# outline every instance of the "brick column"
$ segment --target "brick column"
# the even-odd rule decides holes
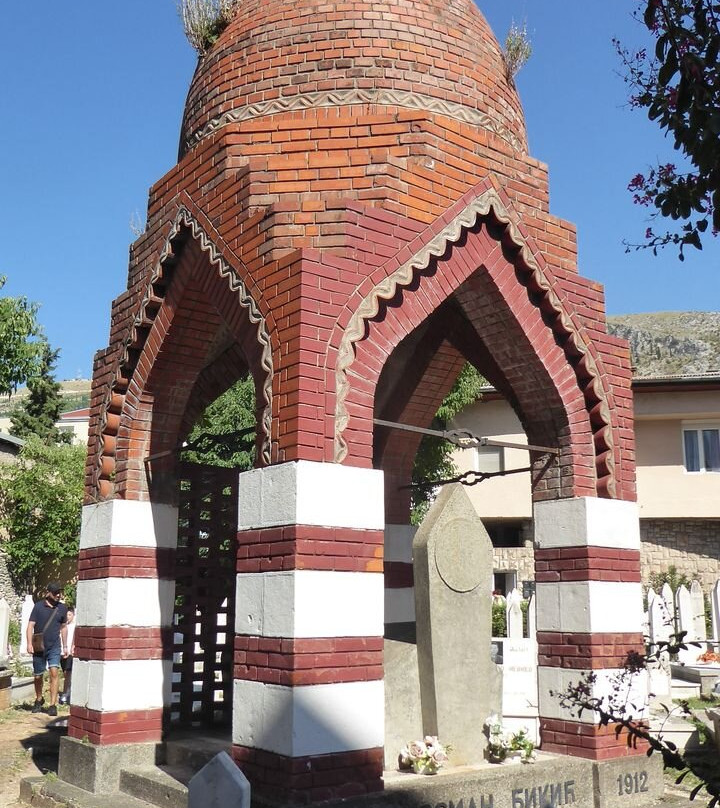
[[[383,472],[325,463],[300,461],[246,472],[240,475],[233,725],[233,756],[257,790],[269,796],[314,801],[381,790],[384,734],[383,647]]]
[[[639,521],[636,503],[592,498],[580,498],[535,503],[538,668],[541,739],[543,750],[598,760],[619,757],[633,752],[627,748],[625,733],[617,739],[613,727],[599,727],[595,714],[585,711],[580,718],[562,710],[550,691],[562,691],[589,670],[596,672],[597,680],[593,695],[601,697],[609,692],[611,678],[620,670],[629,651],[643,652]],[[631,703],[644,706],[647,696],[647,677],[643,673],[636,676]]]
[[[163,637],[172,624],[174,600],[173,555],[177,540],[177,511],[174,507],[136,501],[112,500],[84,507],[80,543],[77,601],[78,628],[76,633],[70,717],[68,736],[101,745],[156,742],[161,739],[163,707],[169,703],[172,660],[164,658]]]

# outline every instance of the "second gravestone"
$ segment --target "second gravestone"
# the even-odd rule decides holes
[[[460,765],[481,762],[487,741],[483,731],[484,722],[491,712],[501,713],[501,674],[490,658],[491,615],[492,543],[463,486],[455,485],[443,489],[417,532],[413,544],[418,660],[423,728],[424,734],[437,735],[442,743],[452,745],[452,765]]]

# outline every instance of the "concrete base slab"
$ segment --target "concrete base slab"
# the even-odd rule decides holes
[[[106,794],[118,791],[121,771],[125,769],[151,767],[164,761],[162,745],[153,743],[141,744],[123,744],[104,746],[97,746],[72,738],[61,738],[58,775],[61,781],[77,787],[91,793]]]
[[[662,760],[659,756],[635,756],[599,762],[539,753],[536,763],[506,762],[498,765],[486,764],[441,770],[435,777],[391,772],[385,772],[385,792],[377,794],[321,803],[322,808],[565,808],[648,808],[663,796]],[[45,777],[24,779],[21,788],[21,800],[36,808],[108,808],[147,808],[151,803],[123,793],[93,794],[60,780]],[[156,804],[182,806],[182,797],[169,803],[157,803],[154,795],[146,794]],[[269,805],[253,794],[253,805],[259,808]],[[284,807],[283,803],[273,803],[274,808]]]
[[[105,795],[91,794],[84,790],[59,780],[46,777],[34,777],[21,780],[20,799],[23,804],[37,808],[109,808],[148,808],[148,804],[127,795],[113,794],[111,800]]]

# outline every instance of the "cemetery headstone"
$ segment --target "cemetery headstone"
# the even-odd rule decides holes
[[[29,653],[26,640],[27,628],[31,612],[34,606],[34,602],[33,597],[29,594],[27,594],[24,599],[21,611],[21,627],[19,653],[21,655],[28,655]]]
[[[9,628],[10,620],[10,608],[6,598],[0,598],[0,663],[9,656],[8,649]]]
[[[711,615],[713,639],[716,641],[720,641],[720,579],[715,582],[711,592]]]
[[[693,610],[694,636],[698,641],[703,642],[707,640],[707,629],[705,617],[705,603],[703,591],[698,581],[694,580],[691,585],[690,590],[690,594]]]
[[[417,532],[413,544],[418,660],[423,728],[425,734],[437,735],[442,743],[452,744],[452,765],[481,762],[487,741],[482,728],[488,714],[501,711],[502,683],[498,667],[490,660],[491,616],[492,548],[489,537],[463,486],[455,485],[443,489]]]
[[[191,779],[188,785],[188,808],[250,808],[251,800],[251,788],[248,780],[226,752],[222,751],[218,754]]]
[[[520,593],[517,589],[513,589],[508,595],[506,613],[507,637],[518,639],[523,637],[523,616],[521,606],[522,597]]]
[[[681,585],[677,590],[675,594],[675,604],[677,628],[678,632],[686,632],[685,637],[685,642],[690,643],[696,639],[695,634],[695,623],[693,609],[693,603],[690,592],[685,585]],[[689,645],[687,649],[678,651],[678,660],[684,664],[691,664],[695,662],[700,651],[696,646]]]

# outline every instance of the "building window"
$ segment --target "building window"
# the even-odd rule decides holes
[[[491,446],[481,446],[476,449],[474,471],[484,473],[492,473],[499,472],[504,470],[504,458],[503,447]]]
[[[699,424],[691,426],[683,426],[683,443],[685,468],[689,472],[720,472],[720,425],[710,424]]]

